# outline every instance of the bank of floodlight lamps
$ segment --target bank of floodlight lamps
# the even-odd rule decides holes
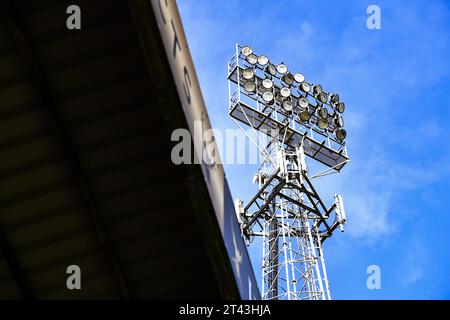
[[[273,64],[266,55],[257,55],[251,47],[236,45],[236,52],[228,63],[229,115],[261,152],[262,160],[259,169],[252,179],[258,186],[257,193],[246,203],[237,199],[235,205],[242,232],[249,245],[255,237],[262,237],[262,299],[311,300],[331,299],[322,244],[338,227],[342,232],[346,219],[342,196],[335,194],[333,203],[329,206],[321,199],[311,181],[341,170],[349,160],[345,143],[346,135],[343,117],[345,106],[338,94],[325,91],[320,84],[312,84],[300,73],[291,73],[285,63]],[[306,156],[325,167],[313,176],[309,173]],[[254,136],[250,135],[240,124],[244,124],[254,130]]]

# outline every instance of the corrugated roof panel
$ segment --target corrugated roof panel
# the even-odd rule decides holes
[[[63,182],[70,181],[70,174],[67,169],[67,165],[64,163],[59,162],[59,163],[50,164],[31,171],[26,171],[9,178],[0,180],[0,192],[3,197],[20,198],[22,194],[29,194],[33,192],[33,190],[40,190],[43,186],[57,184],[62,181]]]
[[[145,101],[149,101],[151,98],[150,84],[144,70],[139,73],[132,75],[126,79],[115,79],[115,82],[110,82],[103,86],[97,86],[94,90],[86,91],[78,95],[58,101],[62,115],[69,123],[101,112],[107,112],[112,109],[119,108],[126,108],[130,104],[136,104]]]
[[[7,175],[11,172],[15,172],[18,167],[22,166],[26,167],[30,163],[38,161],[39,159],[48,158],[58,150],[58,145],[55,139],[49,131],[39,131],[20,137],[0,142],[0,157],[2,160],[0,163],[0,176]]]
[[[0,106],[0,109],[2,112],[7,111],[13,108],[22,108],[25,106],[35,105],[40,99],[38,94],[32,82],[26,79],[20,79],[24,81],[18,81],[14,80],[12,84],[5,85],[0,88],[0,95],[2,99]],[[16,73],[19,74],[19,72]]]
[[[13,279],[10,273],[8,272],[7,278],[5,279],[0,278],[0,299],[4,300],[15,299],[22,299],[23,297],[21,290]],[[7,268],[6,263],[0,261],[0,265],[4,265],[6,269]]]
[[[28,77],[28,71],[19,57],[14,53],[9,53],[1,54],[0,52],[0,88],[6,86],[10,86],[16,84],[21,80]]]

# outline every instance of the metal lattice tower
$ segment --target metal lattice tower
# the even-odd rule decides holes
[[[237,45],[235,54],[228,64],[229,104],[229,115],[261,152],[263,160],[259,169],[253,180],[258,186],[258,191],[246,205],[239,199],[236,203],[236,209],[244,237],[250,242],[253,237],[262,237],[262,299],[312,300],[331,299],[322,244],[338,226],[342,230],[346,221],[342,197],[335,194],[333,205],[326,207],[310,180],[340,171],[349,160],[344,142],[346,134],[343,128],[342,114],[345,108],[338,95],[326,93],[321,86],[308,83],[301,74],[291,75],[284,64],[273,65],[265,55],[257,56],[250,47]],[[325,170],[310,177],[306,161],[307,156],[326,166]],[[249,135],[238,123],[244,123],[254,131],[256,138]],[[269,138],[261,140],[261,134]]]

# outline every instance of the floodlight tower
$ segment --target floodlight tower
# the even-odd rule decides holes
[[[246,204],[241,200],[236,200],[236,211],[243,235],[249,244],[253,237],[262,237],[262,299],[310,300],[331,299],[322,244],[338,227],[342,232],[346,219],[342,196],[335,195],[333,204],[327,207],[318,194],[311,181],[316,178],[340,171],[349,160],[345,143],[346,134],[342,116],[346,105],[340,101],[339,95],[326,92],[321,85],[308,83],[301,73],[292,74],[284,63],[274,64],[264,55],[256,55],[251,47],[236,45],[236,52],[228,63],[229,115],[261,152],[263,159],[258,171],[253,178],[253,182],[258,184],[258,191]],[[309,173],[306,156],[325,166],[324,170],[313,175]],[[239,123],[247,125],[254,131],[256,138],[252,138]]]

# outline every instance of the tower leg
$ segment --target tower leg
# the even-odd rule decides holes
[[[269,253],[268,254],[268,270],[267,277],[268,287],[268,291],[267,300],[278,300],[278,274],[279,270],[278,266],[279,256],[279,242],[278,229],[277,222],[274,216],[269,223],[268,244]],[[273,213],[275,216],[275,211]]]

